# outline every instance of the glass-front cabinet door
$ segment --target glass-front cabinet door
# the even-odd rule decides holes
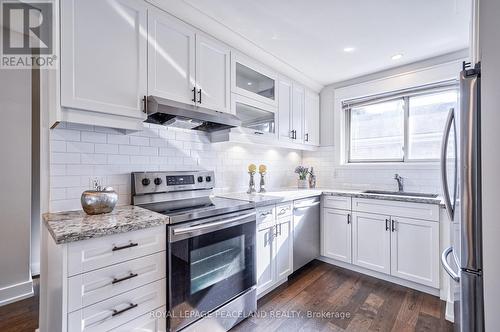
[[[232,57],[232,92],[273,106],[277,105],[276,87],[277,75],[263,66],[241,55],[233,54]]]

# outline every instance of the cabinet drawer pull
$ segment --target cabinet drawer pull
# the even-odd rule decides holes
[[[113,312],[112,317],[119,315],[125,312],[134,308],[138,307],[138,304],[135,304],[131,303],[127,308],[120,310],[113,309]]]
[[[268,215],[271,215],[272,213],[272,211],[268,211],[266,212],[262,212],[261,211],[260,216],[264,217]]]
[[[392,230],[391,228],[392,232],[395,232],[396,230],[395,224],[396,222],[393,218],[392,221]]]
[[[385,230],[388,231],[389,231],[389,219],[385,219]]]
[[[196,87],[192,87],[194,88],[191,90],[193,93],[193,97],[192,102],[195,102],[196,104]]]
[[[138,274],[136,273],[131,273],[127,276],[122,278],[116,279],[118,278],[113,278],[112,284],[114,284],[130,279],[138,276]]]
[[[130,244],[122,246],[114,246],[112,250],[113,251],[117,251],[125,249],[134,247],[138,246],[138,243],[130,243]]]
[[[288,209],[289,208],[284,209],[286,208],[282,208],[278,214],[278,215],[282,215],[286,213]]]
[[[309,142],[309,134],[307,133],[306,132],[304,140],[305,142]]]

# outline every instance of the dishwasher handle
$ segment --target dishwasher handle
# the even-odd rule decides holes
[[[294,206],[294,210],[296,210],[310,208],[320,205],[320,202],[318,201],[313,203],[308,204],[298,205]]]

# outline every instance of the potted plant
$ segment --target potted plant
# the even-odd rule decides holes
[[[309,169],[303,166],[297,166],[295,169],[295,174],[296,172],[299,176],[298,183],[298,188],[308,188],[307,176],[309,173]]]

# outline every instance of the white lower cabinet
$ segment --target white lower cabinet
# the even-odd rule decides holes
[[[293,244],[292,221],[291,217],[286,219],[278,219],[276,228],[277,227],[275,240],[276,260],[276,272],[277,280],[282,280],[290,275],[293,271]]]
[[[439,257],[437,254],[439,251],[439,223],[435,222],[396,217],[392,219],[394,223],[394,230],[391,235],[391,275],[433,287],[439,287]]]
[[[164,306],[152,312],[139,317],[128,323],[110,331],[112,332],[166,332],[166,318],[165,320],[166,307]]]
[[[377,271],[389,274],[391,272],[390,263],[390,230],[387,226],[389,217],[381,215],[362,213],[353,213],[353,264]]]
[[[256,256],[257,264],[257,293],[261,294],[267,290],[272,286],[274,282],[275,268],[273,261],[274,252],[272,242],[275,227],[273,226],[268,228],[258,229],[257,234],[257,258]]]
[[[353,199],[352,215],[350,209],[341,209],[336,207],[347,207],[347,204],[334,203],[333,199],[327,200],[325,195],[323,202],[321,229],[321,252],[322,256],[361,267],[434,288],[439,288],[439,221],[434,218],[436,206],[427,204],[393,202],[370,199]],[[421,216],[431,216],[432,220],[417,219],[401,215],[405,213]],[[377,213],[367,213],[372,206]],[[362,211],[355,211],[359,207]],[[356,204],[361,201],[363,205]]]
[[[351,246],[351,238],[352,224],[350,221],[350,211],[324,208],[322,213],[323,213],[321,221],[322,239],[321,254],[326,257],[349,263],[352,263]]]
[[[273,205],[272,207],[257,208],[257,217],[262,216],[258,222],[257,229],[257,258],[257,295],[262,296],[285,280],[293,271],[293,224],[291,215],[281,218],[275,218],[275,220],[269,220],[269,216],[275,217],[275,209]],[[287,209],[286,205],[280,205],[280,209]],[[290,203],[290,212],[292,203]]]

